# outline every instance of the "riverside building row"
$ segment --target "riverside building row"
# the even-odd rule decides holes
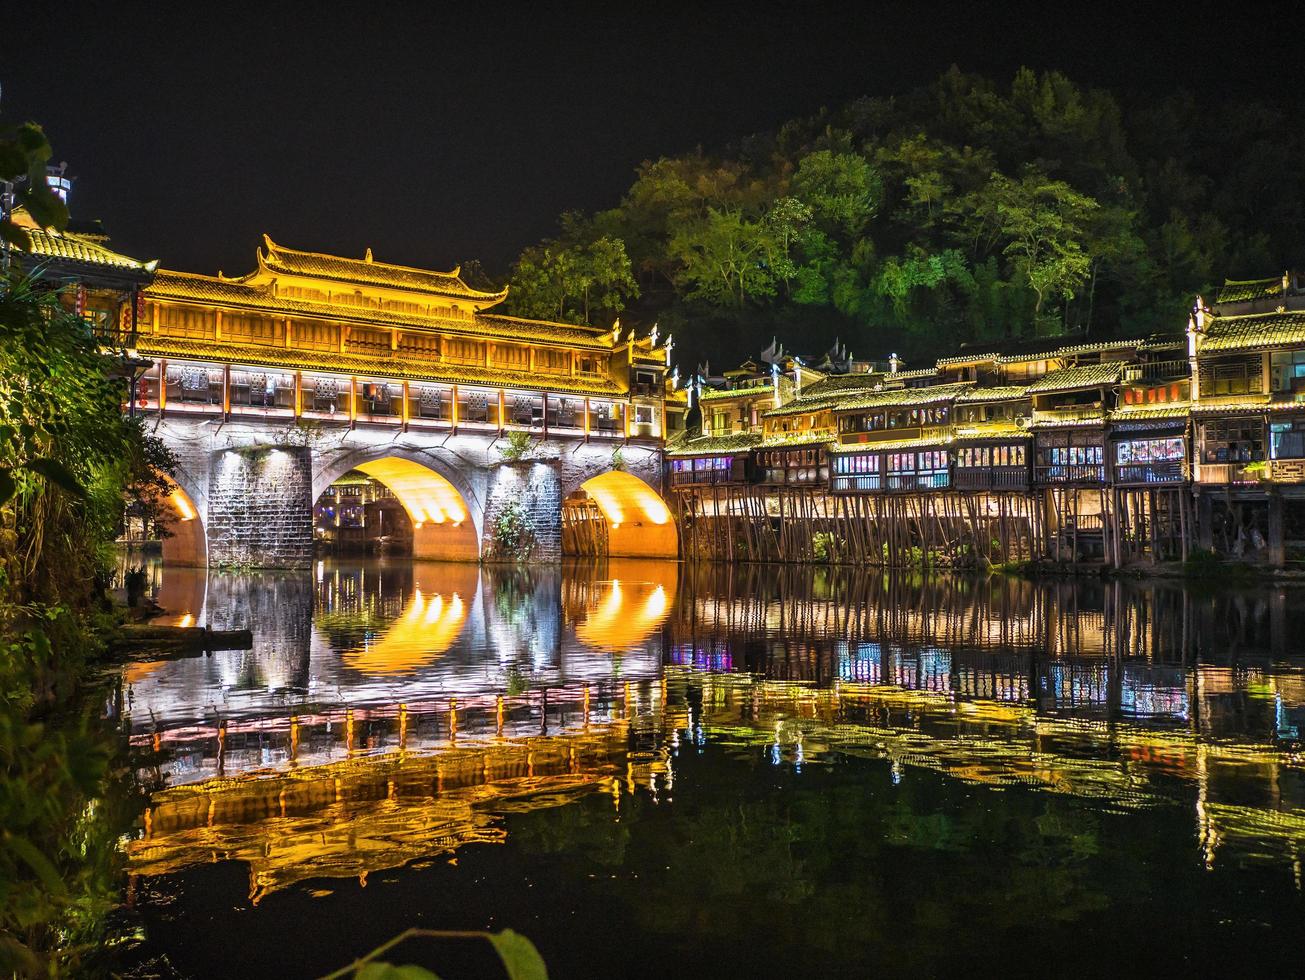
[[[776,359],[769,378],[757,370],[741,372],[718,388],[700,388],[701,429],[675,436],[667,446],[669,488],[680,514],[684,553],[726,559],[843,560],[903,564],[1027,560],[1125,565],[1188,559],[1196,548],[1280,567],[1305,541],[1305,280],[1288,274],[1278,279],[1224,284],[1209,303],[1199,299],[1185,334],[1078,343],[1052,339],[969,349],[921,370],[902,371],[899,361],[854,373],[824,374],[791,359]]]
[[[122,358],[131,386],[130,410],[171,418],[304,423],[433,438],[479,434],[491,441],[514,432],[588,443],[666,452],[665,483],[683,557],[909,563],[1031,560],[1124,565],[1186,559],[1197,549],[1280,567],[1305,547],[1305,276],[1227,283],[1207,302],[1199,298],[1185,334],[1097,342],[1047,339],[965,350],[923,369],[848,363],[845,351],[813,369],[796,359],[772,355],[729,374],[720,386],[687,392],[670,381],[670,339],[647,333],[519,319],[492,312],[506,293],[473,289],[460,276],[379,262],[289,249],[266,238],[252,273],[235,278],[171,272],[112,251],[97,230],[53,234],[26,223],[32,246],[19,260],[65,288],[62,296]],[[561,516],[572,551],[602,553],[617,525],[597,500],[567,499]],[[685,431],[686,412],[700,410],[699,428]]]

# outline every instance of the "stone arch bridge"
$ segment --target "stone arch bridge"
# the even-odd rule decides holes
[[[164,540],[164,560],[179,564],[223,566],[304,567],[313,561],[313,504],[329,485],[350,470],[359,470],[386,484],[406,509],[414,528],[412,557],[469,561],[494,557],[494,528],[504,507],[515,501],[533,534],[532,561],[559,561],[564,552],[563,502],[584,498],[581,514],[602,524],[601,534],[589,535],[611,556],[675,558],[679,549],[675,524],[662,498],[662,454],[659,448],[635,443],[590,442],[582,437],[536,439],[522,459],[506,458],[507,440],[493,433],[407,432],[386,429],[296,426],[292,421],[224,421],[218,418],[164,417],[153,428],[178,459],[170,518],[171,536]]]

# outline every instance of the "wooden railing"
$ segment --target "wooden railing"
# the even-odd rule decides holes
[[[1161,484],[1182,483],[1185,478],[1182,462],[1178,459],[1164,462],[1117,464],[1115,468],[1115,483],[1120,485],[1143,484]]]
[[[1035,482],[1042,484],[1094,483],[1105,484],[1105,464],[1054,464],[1036,466],[1034,472]]]
[[[1258,474],[1253,471],[1248,473],[1246,468],[1254,464],[1248,463],[1239,463],[1217,464],[1202,463],[1196,466],[1196,481],[1202,484],[1227,485],[1240,485],[1255,484],[1260,482]]]
[[[1002,489],[1018,490],[1027,488],[1030,481],[1030,473],[1027,466],[963,467],[958,466],[954,471],[954,482],[957,489],[971,490]]]

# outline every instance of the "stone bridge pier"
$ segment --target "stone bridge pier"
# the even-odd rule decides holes
[[[504,454],[509,442],[495,433],[411,433],[377,428],[311,427],[265,421],[229,421],[171,416],[157,420],[155,431],[178,458],[169,536],[164,542],[164,559],[174,564],[302,568],[313,561],[313,504],[326,488],[350,470],[359,470],[387,485],[403,505],[414,527],[413,558],[474,561],[496,557],[494,531],[505,508],[518,507],[534,543],[531,561],[555,562],[563,556],[563,501],[582,490],[595,503],[588,511],[604,516],[609,554],[676,558],[677,530],[662,499],[662,454],[656,447],[572,438],[535,440],[524,458],[509,461]]]

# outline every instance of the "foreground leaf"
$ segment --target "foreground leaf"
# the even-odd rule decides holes
[[[84,497],[87,493],[75,476],[60,462],[51,458],[40,458],[31,460],[24,464],[25,468],[37,473],[52,483],[74,496]]]
[[[499,933],[489,935],[488,939],[500,957],[511,980],[547,980],[547,971],[545,963],[533,943],[525,937],[510,930],[504,930]]]
[[[365,965],[355,973],[356,980],[439,980],[438,976],[429,970],[417,965],[408,965],[396,966],[391,964],[373,962]]]

